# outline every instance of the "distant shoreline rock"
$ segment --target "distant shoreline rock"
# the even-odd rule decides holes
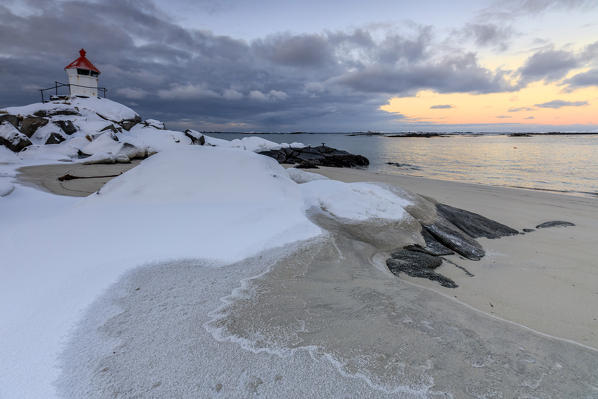
[[[301,148],[284,148],[259,152],[259,154],[271,157],[275,159],[282,164],[296,164],[298,168],[316,168],[319,166],[342,167],[365,167],[369,165],[369,160],[365,157],[361,155],[352,154],[346,151],[340,150],[323,145],[315,147],[308,146]]]

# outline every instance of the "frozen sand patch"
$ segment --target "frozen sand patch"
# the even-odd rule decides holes
[[[374,389],[389,392],[418,393],[425,397],[435,392],[449,392],[455,397],[583,397],[598,393],[598,352],[536,334],[526,329],[486,316],[436,294],[389,277],[368,262],[374,249],[362,243],[338,237],[334,241],[324,242],[294,258],[286,258],[261,277],[252,279],[226,299],[226,303],[207,326],[218,340],[237,343],[254,352],[292,353],[303,349],[315,355],[328,356],[344,374],[363,379]]]
[[[215,269],[199,261],[176,262],[139,268],[129,273],[109,290],[89,308],[61,359],[63,371],[58,383],[59,394],[67,398],[102,398],[115,396],[154,398],[174,397],[181,398],[214,397],[239,398],[255,397],[318,398],[374,397],[379,398],[415,398],[411,395],[389,395],[373,390],[365,381],[340,375],[334,365],[324,356],[313,356],[306,351],[298,351],[292,356],[281,356],[264,352],[257,354],[245,350],[235,343],[216,341],[202,326],[211,319],[207,312],[223,304],[220,300],[238,286],[240,281],[265,272],[279,259],[310,248],[307,242],[289,247],[272,250],[238,263]],[[98,317],[98,311],[112,309]]]

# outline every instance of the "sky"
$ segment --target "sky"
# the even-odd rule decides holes
[[[5,0],[0,5],[0,107],[39,102],[39,90],[66,79],[63,67],[78,57],[78,49],[85,48],[88,58],[101,70],[100,86],[108,88],[107,97],[135,108],[144,118],[160,119],[173,129],[191,128],[207,131],[306,131],[313,132],[368,131],[598,131],[598,2],[594,0],[505,0],[404,1],[376,0],[313,1],[266,0],[251,2],[239,0],[105,0],[101,1]]]

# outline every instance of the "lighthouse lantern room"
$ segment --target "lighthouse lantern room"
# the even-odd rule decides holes
[[[79,52],[81,56],[65,67],[65,70],[67,75],[70,93],[70,96],[95,97],[98,97],[98,80],[100,72],[86,57],[86,51],[82,48]]]

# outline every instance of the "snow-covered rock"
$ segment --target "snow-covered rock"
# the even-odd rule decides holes
[[[17,130],[11,123],[7,122],[0,123],[0,145],[4,145],[4,146],[12,151],[17,152],[21,151],[24,148],[32,144],[28,137],[22,133]]]

